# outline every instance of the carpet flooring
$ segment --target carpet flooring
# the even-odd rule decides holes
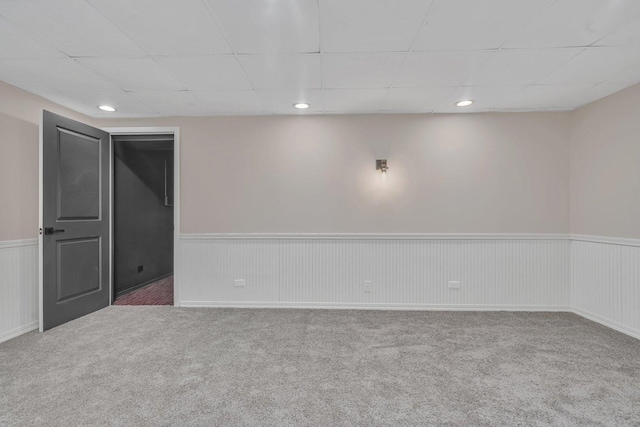
[[[174,305],[174,296],[173,291],[174,287],[173,282],[173,276],[169,276],[153,283],[152,283],[116,299],[113,305]]]
[[[497,426],[640,426],[640,341],[569,313],[422,312],[256,309],[207,309],[164,307],[124,307],[112,306],[41,334],[34,331],[0,345],[0,426],[295,426],[415,426],[420,425]]]

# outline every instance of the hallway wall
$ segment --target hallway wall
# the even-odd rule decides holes
[[[118,295],[173,273],[173,208],[164,205],[165,176],[164,172],[165,160],[168,169],[167,182],[172,183],[173,150],[169,148],[172,143],[160,143],[164,149],[146,148],[139,148],[140,142],[115,142],[114,177],[114,286]],[[168,185],[168,193],[173,194],[172,185]],[[138,266],[143,266],[143,271],[138,272]]]

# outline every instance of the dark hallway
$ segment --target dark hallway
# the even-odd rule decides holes
[[[137,298],[128,298],[128,301],[137,301],[141,305],[155,304],[149,301],[161,301],[160,305],[164,304],[168,297],[167,287],[171,288],[171,301],[173,292],[173,159],[173,135],[131,135],[131,136],[113,136],[114,146],[114,296],[116,301],[137,291]],[[158,288],[158,282],[162,282],[162,286],[164,298],[157,299],[157,293],[151,291]],[[143,295],[154,296],[145,301]]]

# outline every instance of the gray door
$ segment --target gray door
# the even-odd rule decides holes
[[[110,297],[109,276],[109,133],[52,113],[43,111],[43,207],[43,330],[48,329],[108,306]]]

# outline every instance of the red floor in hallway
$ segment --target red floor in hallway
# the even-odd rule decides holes
[[[114,303],[114,305],[173,305],[174,301],[173,292],[173,276],[165,278],[118,298]]]

